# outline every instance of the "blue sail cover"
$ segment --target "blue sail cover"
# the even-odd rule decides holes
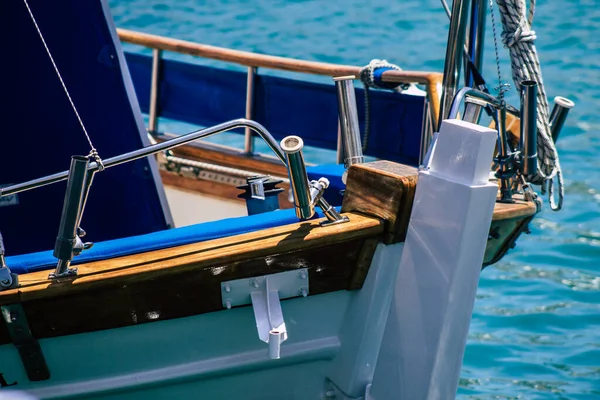
[[[22,0],[0,1],[0,31],[3,37],[2,100],[0,115],[3,124],[0,141],[0,185],[18,183],[68,169],[71,155],[87,155],[90,148]],[[105,158],[147,146],[142,117],[106,1],[94,0],[29,0],[29,4],[93,142],[100,155]],[[99,241],[147,233],[168,228],[170,219],[155,162],[143,159],[106,170],[96,175],[81,224],[88,233],[86,240]],[[58,231],[66,183],[60,183],[18,194],[18,199],[0,199],[0,227],[8,254],[12,255],[52,248]]]

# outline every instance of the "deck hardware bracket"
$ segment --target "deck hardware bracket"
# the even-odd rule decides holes
[[[40,381],[50,379],[50,373],[40,346],[37,340],[32,336],[30,328],[28,324],[24,310],[21,304],[12,304],[8,305],[0,306],[0,310],[10,336],[11,340],[19,352],[25,370],[30,381]]]
[[[0,291],[12,289],[17,288],[19,285],[18,275],[16,273],[12,273],[7,266],[0,266]]]
[[[280,359],[280,344],[287,339],[287,331],[281,307],[280,300],[295,297],[306,297],[309,293],[309,277],[307,268],[268,275],[235,280],[221,283],[222,305],[229,310],[232,306],[239,306],[252,304],[258,333],[259,339],[269,345],[268,352],[271,359]]]

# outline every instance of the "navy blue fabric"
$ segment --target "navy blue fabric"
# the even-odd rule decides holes
[[[3,125],[0,149],[0,184],[14,184],[69,169],[71,155],[88,155],[89,146],[65,95],[23,2],[24,1],[0,1],[0,33],[5,39],[2,50],[6,58],[2,68],[3,77],[0,116]],[[121,47],[114,40],[116,33],[104,13],[105,4],[99,0],[29,0],[30,6],[91,137],[101,156],[105,158],[143,147],[140,132],[144,122],[132,88],[133,105],[128,94],[119,60],[125,65]],[[146,233],[167,228],[158,193],[149,168],[149,162],[144,159],[107,170],[96,175],[81,226],[88,232],[87,240],[98,241]],[[62,182],[18,195],[19,204],[14,206],[0,206],[0,227],[8,254],[21,254],[52,248],[58,231],[66,185]]]
[[[258,75],[255,88],[255,119],[269,129],[275,138],[280,139],[292,133],[302,137],[306,145],[335,150],[337,145],[338,110],[334,84],[323,84],[300,81],[278,77]],[[163,59],[162,82],[160,86],[159,111],[161,116],[204,126],[208,126],[245,116],[246,73],[226,70]],[[424,97],[376,90],[371,90],[371,135],[366,155],[416,166],[418,162]],[[126,57],[142,110],[148,113],[151,69],[151,57],[127,53]],[[360,124],[364,127],[364,90],[357,88],[356,93]]]
[[[83,263],[133,254],[182,245],[246,233],[277,226],[298,222],[293,209],[286,209],[244,217],[227,219],[156,232],[148,234],[97,243],[90,249],[83,252],[75,258],[73,264]],[[35,253],[7,257],[6,261],[12,272],[20,274],[47,269],[55,265],[57,260],[52,256],[52,250]],[[314,218],[323,216],[319,214]]]

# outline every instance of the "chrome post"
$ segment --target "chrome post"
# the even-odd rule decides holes
[[[475,67],[480,71],[482,70],[484,49],[484,45],[487,7],[487,0],[472,0],[471,6],[469,30],[467,41],[468,54]],[[474,78],[472,73],[467,67],[465,70],[465,86],[474,87]]]
[[[442,121],[447,118],[458,87],[458,79],[463,59],[462,57],[465,40],[465,36],[468,19],[468,13],[470,0],[454,0],[452,8],[451,19],[448,37],[445,60],[439,118],[437,129],[439,131]]]
[[[314,214],[314,206],[312,201],[308,178],[302,153],[303,141],[299,136],[288,136],[281,141],[280,146],[282,150],[285,154],[288,168],[288,174],[294,199],[296,214],[299,219],[310,219]]]
[[[534,175],[537,171],[537,81],[521,81],[521,88],[520,137],[519,146],[522,158],[521,171],[522,175]]]
[[[78,225],[80,220],[86,187],[86,180],[88,176],[87,170],[89,162],[88,157],[82,156],[72,156],[69,174],[59,230],[53,254],[58,260],[55,272],[48,277],[53,278],[76,274],[76,269],[70,269],[69,267],[74,255],[83,249],[83,244],[79,238],[78,233]]]
[[[349,221],[348,216],[343,216],[323,198],[324,191],[329,187],[329,181],[325,178],[321,178],[317,181],[314,180],[309,182],[302,154],[303,142],[301,138],[297,136],[288,136],[281,141],[280,147],[286,158],[290,183],[294,199],[296,214],[299,219],[309,219],[314,215],[316,204],[320,207],[327,219],[328,220],[320,223],[322,225],[335,224]]]
[[[343,76],[332,78],[335,82],[339,111],[338,113],[341,130],[342,141],[345,155],[344,162],[345,167],[348,168],[354,164],[364,163],[364,159],[361,142],[357,108],[353,81],[356,76]]]
[[[464,114],[462,120],[476,124],[478,124],[480,116],[482,109],[481,105],[475,103],[469,102],[467,102],[465,106]]]
[[[337,137],[337,143],[336,160],[336,164],[340,164],[344,163],[344,155],[343,142],[341,130],[341,125],[338,118]]]
[[[254,86],[255,76],[257,69],[256,67],[249,66],[247,70],[247,83],[246,102],[245,119],[252,119],[254,110]],[[248,154],[252,154],[254,151],[254,139],[252,131],[248,128],[249,127],[245,128],[244,149],[244,153]]]
[[[162,56],[162,50],[158,49],[153,49],[152,54],[152,63],[151,86],[150,94],[149,115],[149,125],[148,129],[150,133],[156,133],[158,129],[158,96],[160,73],[160,67]]]
[[[500,167],[497,175],[501,181],[501,189],[500,187],[501,195],[500,202],[513,203],[510,180],[514,172],[511,166],[511,158],[512,156],[507,138],[506,129],[506,107],[500,107],[495,110],[497,124],[498,138],[498,154],[497,161]]]
[[[426,95],[425,99],[423,115],[422,126],[421,139],[420,144],[419,165],[423,165],[430,145],[433,133],[432,127],[431,108],[430,103]]]
[[[549,121],[553,141],[556,142],[558,138],[568,114],[571,108],[575,106],[574,102],[564,97],[558,96],[554,98],[554,106],[551,113]]]

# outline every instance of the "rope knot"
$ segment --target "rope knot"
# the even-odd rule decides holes
[[[94,159],[98,166],[98,170],[99,172],[104,171],[105,167],[102,160],[99,155],[98,151],[93,147],[92,147],[88,155],[89,160],[90,159]]]
[[[361,80],[366,87],[371,87],[375,88],[393,90],[395,89],[401,91],[409,88],[410,84],[404,83],[388,83],[382,81],[382,75],[385,71],[392,70],[402,71],[402,70],[399,66],[390,63],[386,60],[372,59],[369,64],[362,68],[359,74]]]
[[[520,24],[514,32],[503,31],[501,35],[503,43],[505,47],[509,48],[513,46],[518,43],[531,42],[535,41],[537,37],[535,31],[527,27],[523,28]]]

